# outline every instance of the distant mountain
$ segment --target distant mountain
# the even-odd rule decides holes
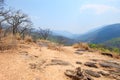
[[[103,43],[101,44],[105,44],[103,45],[110,47],[115,47],[120,48],[120,37],[118,38],[114,38]]]
[[[52,31],[52,34],[57,36],[61,36],[66,37],[72,39],[74,39],[80,35],[78,34],[74,34],[70,32],[66,31],[61,31],[56,30]]]
[[[71,39],[63,36],[51,35],[49,38],[50,41],[62,44],[67,45],[71,45],[77,42],[76,41],[75,39]]]
[[[111,40],[111,39],[120,37],[120,23],[115,24],[109,25],[108,25],[94,31],[90,32],[78,37],[79,40],[81,41],[93,43],[102,43],[106,41]]]

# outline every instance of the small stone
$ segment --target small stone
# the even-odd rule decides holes
[[[77,61],[76,64],[82,64],[82,62]]]
[[[35,63],[31,63],[29,64],[31,69],[35,69],[37,65]]]

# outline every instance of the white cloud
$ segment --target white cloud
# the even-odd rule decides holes
[[[120,10],[118,8],[106,5],[102,5],[98,4],[100,5],[96,4],[88,4],[81,6],[80,11],[83,12],[87,10],[91,10],[95,12],[95,14],[101,14],[105,13],[109,11],[116,12],[120,12]]]

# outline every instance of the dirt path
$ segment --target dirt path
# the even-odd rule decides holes
[[[44,46],[40,52],[40,48],[38,45],[28,44],[23,46],[16,51],[8,51],[3,53],[2,51],[0,54],[0,80],[71,80],[66,76],[64,74],[65,70],[68,69],[73,69],[77,67],[81,67],[83,69],[91,69],[97,71],[99,71],[103,69],[101,68],[93,68],[85,66],[84,63],[87,62],[91,61],[92,59],[103,60],[115,60],[119,62],[120,60],[115,59],[105,56],[98,54],[100,53],[86,52],[88,51],[80,52],[83,54],[79,54],[75,53],[75,49],[74,49],[71,47],[64,47],[64,51],[59,52],[59,51],[52,50],[48,49],[45,47]],[[96,80],[113,80],[115,79],[106,78],[102,76],[103,77],[97,78],[94,79]],[[76,64],[76,62],[80,62],[83,64]]]

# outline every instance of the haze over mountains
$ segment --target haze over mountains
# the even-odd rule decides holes
[[[80,36],[80,34],[74,34],[70,32],[66,31],[54,30],[53,29],[52,34],[58,36],[63,36],[71,39],[75,39],[75,38]]]
[[[78,41],[86,42],[93,43],[101,43],[105,42],[114,38],[119,38],[120,36],[119,32],[120,34],[120,23],[115,23],[117,24],[112,24],[104,26],[101,26],[103,27],[95,30],[93,30],[87,33],[82,35],[81,34],[77,35],[79,34],[73,34],[69,32],[65,31],[54,31],[54,34],[57,35],[63,36],[68,38],[75,39]]]

